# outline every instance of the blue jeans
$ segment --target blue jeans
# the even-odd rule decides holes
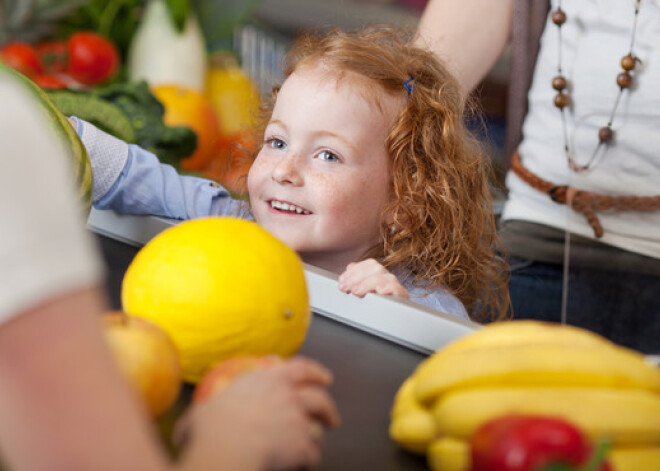
[[[602,335],[619,344],[650,354],[660,354],[660,277],[635,273],[571,266],[569,274],[567,312],[567,323],[589,329]],[[514,318],[542,320],[556,322],[561,322],[562,278],[562,266],[511,257],[510,262],[511,276],[509,286]]]

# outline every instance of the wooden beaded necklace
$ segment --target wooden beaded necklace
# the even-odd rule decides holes
[[[641,2],[641,0],[634,0],[634,15],[629,52],[620,61],[623,71],[619,73],[616,80],[619,90],[606,126],[600,128],[598,132],[598,143],[589,159],[585,165],[579,165],[575,160],[569,145],[566,114],[566,110],[571,104],[568,80],[563,76],[562,67],[562,26],[566,21],[567,17],[561,6],[561,0],[558,0],[557,9],[551,13],[551,21],[558,27],[559,35],[558,58],[557,75],[552,80],[552,88],[558,92],[554,98],[554,104],[561,112],[564,141],[564,148],[569,168],[575,172],[580,173],[590,169],[600,150],[613,143],[614,139],[614,133],[612,125],[621,97],[625,90],[629,90],[633,82],[633,72],[638,62],[641,62],[634,52],[637,23]]]

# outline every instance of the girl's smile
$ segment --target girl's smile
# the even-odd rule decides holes
[[[291,203],[274,200],[270,200],[270,204],[273,211],[283,213],[285,214],[288,213],[292,215],[309,215],[312,213],[307,210],[295,205]]]
[[[401,105],[401,101],[378,90],[370,81],[352,72],[335,72],[321,63],[304,66],[291,75],[280,89],[271,119],[265,131],[264,144],[249,173],[248,184],[253,213],[258,223],[297,251],[305,262],[341,273],[348,263],[363,258],[366,252],[379,242],[382,213],[390,198],[390,166],[386,142],[392,120]]]

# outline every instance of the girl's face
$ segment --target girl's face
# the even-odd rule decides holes
[[[381,214],[390,197],[390,171],[389,158],[385,143],[392,118],[402,105],[398,100],[381,92],[372,85],[373,93],[380,93],[380,107],[372,100],[365,100],[356,89],[365,90],[366,79],[354,73],[337,74],[322,65],[312,65],[298,70],[285,81],[278,95],[274,110],[265,132],[264,144],[249,172],[248,187],[253,214],[260,225],[298,252],[305,262],[338,273],[342,272],[349,262],[360,260],[366,251],[378,243]]]

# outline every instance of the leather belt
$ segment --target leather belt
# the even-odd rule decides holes
[[[609,210],[622,211],[655,211],[660,209],[660,195],[654,196],[617,196],[603,195],[593,192],[580,190],[566,185],[557,185],[540,178],[522,165],[518,150],[513,155],[511,161],[511,170],[520,178],[532,187],[548,195],[551,200],[559,204],[566,204],[575,211],[584,215],[594,232],[595,238],[602,238],[604,231],[596,212]]]

